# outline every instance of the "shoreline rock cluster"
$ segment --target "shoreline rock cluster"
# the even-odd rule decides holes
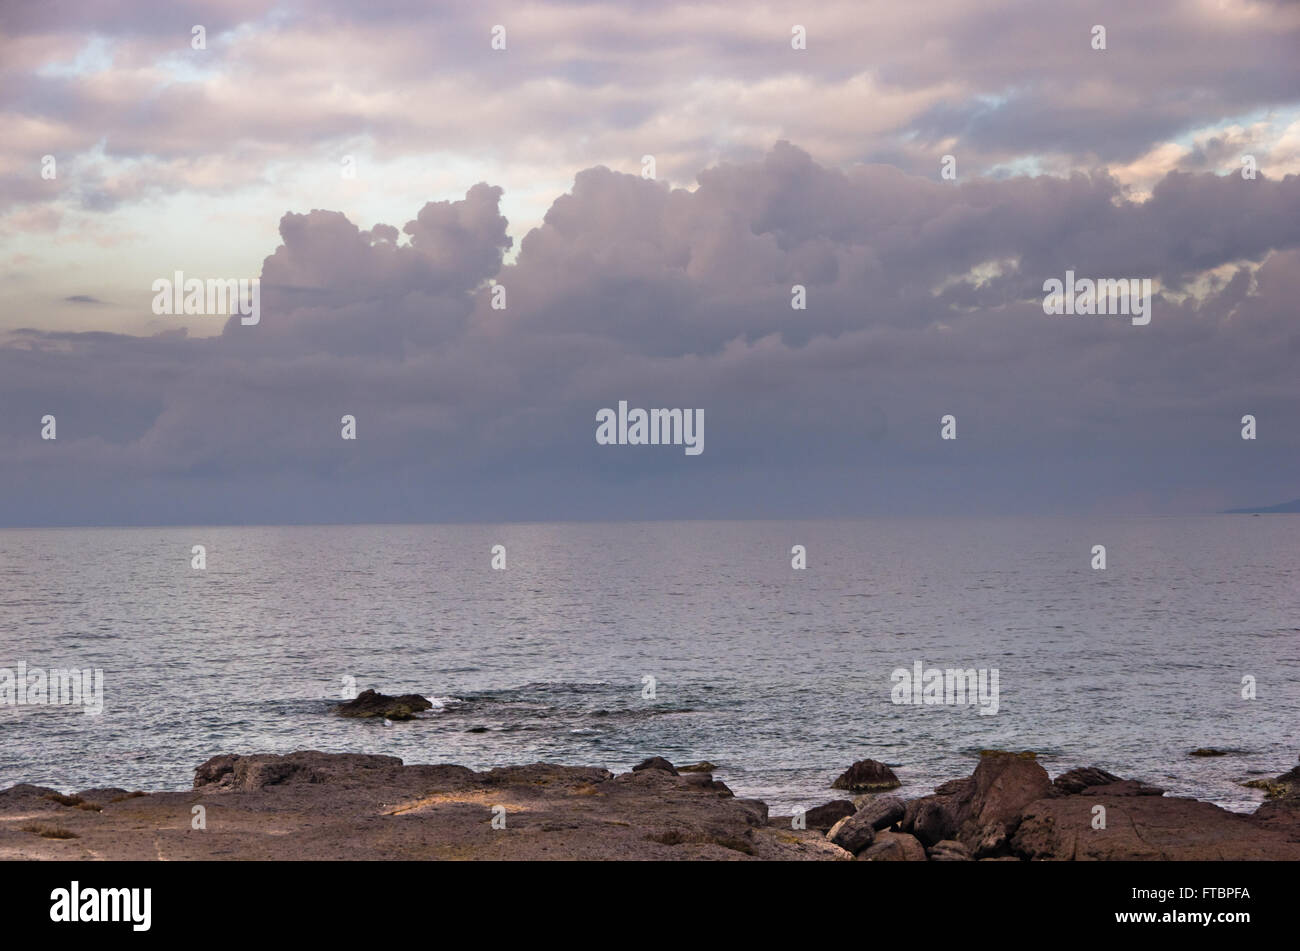
[[[1300,860],[1300,767],[1261,785],[1271,798],[1250,815],[1240,815],[1199,800],[1164,796],[1164,789],[1136,780],[1122,778],[1097,767],[1074,768],[1051,780],[1032,752],[985,751],[972,776],[948,781],[929,794],[906,802],[895,796],[862,797],[848,813],[842,800],[805,813],[809,826],[833,820],[826,833],[829,841],[866,861],[1078,860]],[[849,772],[868,773],[884,764],[857,763]]]
[[[889,792],[900,784],[890,767],[872,760],[854,763],[835,785],[858,794],[791,816],[770,816],[765,802],[740,797],[714,776],[712,763],[677,766],[662,757],[651,757],[627,772],[539,763],[477,772],[455,765],[407,765],[393,756],[305,751],[289,754],[217,755],[197,767],[192,791],[147,793],[100,788],[69,795],[27,783],[0,791],[0,859],[195,859],[788,860],[936,861],[1300,859],[1300,767],[1261,785],[1270,798],[1252,815],[1238,815],[1197,800],[1168,797],[1157,787],[1092,767],[1069,770],[1052,780],[1033,754],[984,751],[972,775],[943,783],[930,794],[906,801]]]

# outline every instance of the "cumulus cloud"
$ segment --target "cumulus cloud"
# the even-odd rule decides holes
[[[218,337],[15,331],[0,350],[0,522],[231,521],[766,515],[909,511],[1108,510],[1141,493],[1144,509],[1163,511],[1290,498],[1299,452],[1294,304],[1300,284],[1300,179],[1169,173],[1138,203],[1107,173],[942,183],[885,166],[831,167],[782,142],[757,159],[708,167],[689,191],[595,166],[579,173],[510,263],[501,189],[477,183],[458,201],[428,202],[404,225],[354,222],[335,210],[285,214],[262,268],[262,323],[249,327],[232,318]],[[635,405],[704,408],[707,451],[695,458],[661,447],[597,447],[594,412],[623,398]],[[1045,317],[1041,284],[1069,270],[1091,277],[1152,277],[1158,290],[1149,327],[1098,317]],[[1243,452],[1237,420],[1255,413],[1266,436]],[[41,441],[38,422],[44,413],[58,416],[58,440]],[[941,443],[938,418],[957,415],[959,440]],[[341,415],[357,416],[358,441],[340,440]],[[807,310],[791,309],[791,284],[807,287]],[[505,288],[507,308],[492,308],[491,281]]]

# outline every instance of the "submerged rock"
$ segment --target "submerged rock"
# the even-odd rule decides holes
[[[432,708],[432,703],[427,699],[417,694],[390,696],[378,693],[372,689],[367,689],[352,700],[339,705],[334,709],[340,716],[354,718],[374,718],[381,717],[393,720],[411,720],[418,713]]]

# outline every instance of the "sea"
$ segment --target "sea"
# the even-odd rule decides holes
[[[972,771],[982,749],[1033,750],[1051,775],[1090,764],[1238,811],[1253,810],[1263,794],[1240,783],[1288,771],[1300,752],[1300,515],[1199,517],[931,519],[36,529],[0,529],[0,788],[24,781],[70,791],[107,785],[149,791],[190,789],[195,767],[215,754],[311,750],[389,754],[411,763],[457,763],[476,769],[541,761],[624,770],[655,754],[681,765],[706,760],[737,795],[764,799],[776,814],[842,797],[830,785],[854,761],[869,757],[890,764],[910,797]],[[31,670],[74,669],[102,671],[102,706],[16,702],[13,679],[22,663]],[[997,672],[997,703],[924,702],[900,681],[919,668]],[[410,722],[360,721],[334,715],[335,705],[363,689],[426,695],[434,708]],[[1188,755],[1201,747],[1225,751],[1214,757]]]

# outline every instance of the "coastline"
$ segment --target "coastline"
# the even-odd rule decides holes
[[[1300,766],[1266,783],[1269,798],[1251,814],[1234,813],[1200,800],[1167,796],[1157,787],[1090,767],[1071,769],[1051,779],[1033,754],[986,750],[972,775],[951,779],[928,795],[905,801],[889,793],[890,770],[868,759],[849,767],[846,796],[797,816],[773,815],[760,800],[737,797],[703,765],[679,768],[656,756],[617,776],[604,768],[540,764],[475,771],[456,765],[408,765],[391,756],[303,751],[289,754],[217,755],[197,767],[192,791],[143,793],[117,788],[88,789],[71,796],[25,783],[0,791],[0,860],[824,860],[916,861],[1141,860],[1300,860]]]

